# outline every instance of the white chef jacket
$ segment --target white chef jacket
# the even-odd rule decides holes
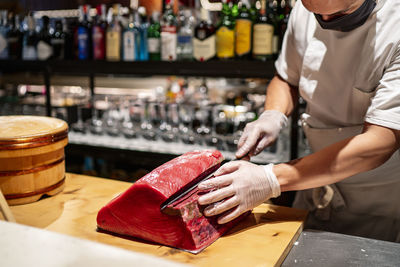
[[[305,132],[313,150],[317,151],[328,145],[361,132],[363,123],[367,122],[400,131],[400,0],[376,0],[377,4],[365,24],[349,32],[343,32],[322,29],[311,12],[306,9],[299,0],[293,8],[284,40],[281,53],[275,65],[278,74],[291,85],[298,86],[300,94],[307,103],[306,113],[302,115]],[[295,206],[313,211],[309,217],[309,226],[316,228],[400,242],[400,210],[398,203],[400,199],[400,160],[397,151],[387,164],[372,171],[348,178],[332,186],[336,195],[326,208],[318,209],[312,200],[317,190],[307,190],[298,192],[295,202]],[[328,210],[328,215],[318,216],[320,210]]]

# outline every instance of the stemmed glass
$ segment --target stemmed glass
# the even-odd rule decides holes
[[[158,103],[154,101],[147,101],[146,106],[145,115],[142,123],[141,124],[141,132],[143,137],[148,140],[156,140],[157,136],[156,129],[158,129],[161,123],[161,119],[159,109],[160,111],[159,103]]]
[[[124,103],[122,127],[121,130],[123,134],[126,138],[136,138],[138,134],[139,129],[143,114],[143,106],[140,100],[132,99],[130,100],[124,102]]]
[[[103,134],[103,122],[101,118],[101,115],[99,107],[100,106],[100,102],[101,100],[99,96],[93,96],[91,102],[92,112],[92,116],[88,123],[89,127],[89,129],[92,134],[101,135]]]
[[[182,142],[186,144],[194,144],[195,140],[195,135],[193,130],[194,112],[194,106],[190,104],[186,103],[187,104],[181,104],[178,109],[179,115],[179,135]]]
[[[159,127],[161,138],[166,142],[176,142],[178,138],[179,128],[179,124],[178,105],[175,103],[170,103],[168,104],[162,104],[160,107],[162,121]]]
[[[86,132],[86,126],[84,122],[83,123],[82,114],[82,106],[78,105],[77,108],[77,121],[71,125],[71,129],[75,132],[81,133],[85,134]]]
[[[108,108],[106,111],[104,121],[105,125],[104,126],[107,134],[111,136],[118,136],[120,133],[120,126],[121,116],[120,103],[119,99],[114,98],[106,97],[107,106]]]

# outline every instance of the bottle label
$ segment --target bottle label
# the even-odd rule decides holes
[[[22,58],[24,60],[36,60],[37,58],[37,54],[35,46],[31,46],[26,45],[23,49]]]
[[[43,41],[39,41],[37,47],[37,55],[39,60],[47,60],[51,56],[53,52],[52,47],[51,45]]]
[[[7,41],[2,34],[0,34],[0,58],[3,59],[9,58],[8,57]]]
[[[193,43],[193,55],[196,60],[201,61],[206,61],[210,59],[215,56],[216,52],[216,40],[215,35],[213,35],[203,40],[200,40],[196,38],[194,38]]]
[[[268,24],[256,24],[255,26],[254,24],[253,43],[253,54],[256,55],[271,55],[273,52],[272,45],[273,47],[273,35],[274,29],[272,25]]]
[[[92,34],[93,42],[93,58],[96,59],[104,59],[105,57],[105,44],[104,46],[105,40],[105,36],[104,29],[99,26],[94,26],[93,31],[93,36]]]
[[[274,35],[273,37],[272,44],[272,50],[273,54],[277,54],[279,49],[278,46],[279,48],[279,37],[278,35]]]
[[[135,59],[135,36],[133,31],[125,31],[123,35],[123,60],[126,61],[134,61]]]
[[[148,38],[148,52],[151,53],[160,53],[160,38]]]
[[[222,26],[217,30],[216,37],[216,44],[217,56],[220,58],[230,58],[234,57],[234,49],[235,35],[234,30],[232,30],[224,26]]]
[[[164,26],[163,28],[162,26],[161,39],[161,59],[167,61],[172,61],[176,60],[177,56],[176,50],[177,46],[177,40],[176,27],[172,26]]]
[[[236,21],[236,54],[239,55],[243,55],[249,53],[251,49],[251,21],[246,19],[239,19],[237,20]]]
[[[179,44],[183,45],[192,43],[192,38],[191,36],[183,35],[178,35],[177,40],[178,44]]]
[[[108,34],[107,35],[106,54],[107,60],[117,61],[120,60],[120,33],[117,31],[110,31],[106,33]]]

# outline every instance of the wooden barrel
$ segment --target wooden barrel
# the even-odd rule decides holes
[[[30,203],[38,200],[45,194],[50,196],[61,192],[64,186],[65,176],[65,165],[64,148],[68,142],[68,125],[63,121],[55,118],[36,116],[0,116],[0,187],[7,201],[10,205],[14,205]]]

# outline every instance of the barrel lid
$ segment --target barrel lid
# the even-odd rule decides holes
[[[62,120],[50,117],[36,116],[0,116],[0,150],[18,149],[25,148],[30,148],[47,145],[61,140],[67,138],[68,132],[68,124]]]

